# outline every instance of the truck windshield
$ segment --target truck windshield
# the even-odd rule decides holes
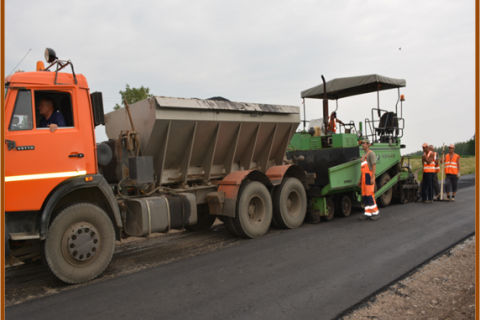
[[[9,83],[5,83],[5,88],[4,101],[6,98],[9,87]]]

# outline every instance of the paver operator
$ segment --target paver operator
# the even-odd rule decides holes
[[[338,119],[337,119],[335,110],[333,113],[332,111],[330,118],[327,129],[327,134],[332,134],[336,133],[336,128],[337,130],[336,123],[337,122],[343,125],[344,125],[344,123]]]
[[[361,173],[360,180],[358,184],[362,191],[362,201],[364,205],[365,209],[364,215],[360,217],[360,220],[377,220],[379,217],[379,211],[375,199],[374,189],[375,185],[376,157],[375,153],[369,149],[370,143],[369,139],[362,139],[362,147],[365,153],[362,157],[361,166]]]
[[[441,162],[445,161],[445,173],[446,175],[445,180],[445,184],[447,196],[450,201],[455,201],[455,197],[457,189],[457,184],[460,173],[460,156],[454,152],[455,148],[454,144],[449,144],[449,153],[443,157],[445,158],[440,160]],[[452,195],[449,193],[452,192]]]

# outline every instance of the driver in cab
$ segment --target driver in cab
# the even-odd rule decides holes
[[[39,108],[39,113],[41,116],[39,128],[49,128],[50,132],[56,131],[58,127],[66,127],[65,121],[63,116],[60,112],[56,112],[53,100],[49,98],[45,98],[40,101]]]

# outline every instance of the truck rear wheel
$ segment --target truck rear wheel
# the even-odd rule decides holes
[[[389,189],[382,194],[382,195],[377,198],[378,202],[379,207],[384,207],[388,206],[391,202],[393,194],[393,188],[389,188]],[[379,190],[381,188],[391,180],[390,174],[386,172],[379,178],[378,182],[378,186]]]
[[[216,216],[209,213],[209,208],[208,204],[199,204],[201,205],[197,205],[197,222],[195,225],[187,226],[186,229],[190,231],[199,231],[208,230],[214,223],[216,219]]]
[[[109,264],[113,255],[115,246],[115,232],[112,222],[106,212],[99,207],[90,203],[79,203],[68,207],[61,211],[53,221],[49,228],[47,237],[44,243],[44,256],[47,264],[52,273],[62,281],[71,284],[86,282],[99,276],[106,268]]]
[[[267,188],[262,183],[255,181],[248,181],[240,190],[238,196],[236,208],[236,216],[234,219],[235,229],[242,237],[251,238],[258,238],[264,235],[268,231],[272,218],[272,202],[270,194]]]
[[[306,212],[306,193],[302,184],[298,179],[291,177],[286,177],[280,186],[276,187],[273,196],[273,219],[279,227],[292,229],[301,226],[305,218]]]
[[[350,197],[346,194],[344,195],[339,196],[337,201],[336,214],[337,216],[342,217],[347,217],[350,215],[352,208],[352,201]]]

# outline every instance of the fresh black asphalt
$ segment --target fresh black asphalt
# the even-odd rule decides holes
[[[232,247],[177,261],[128,275],[90,284],[71,290],[30,301],[6,308],[6,319],[238,319],[331,319],[455,243],[475,232],[475,198],[474,175],[462,177],[456,202],[415,203],[396,205],[380,209],[381,217],[378,221],[358,221],[359,211],[349,217],[315,225],[304,224],[301,228],[285,232],[268,234],[262,238],[248,241]]]

